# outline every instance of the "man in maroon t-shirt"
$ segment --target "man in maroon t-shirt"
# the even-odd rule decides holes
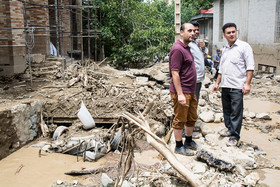
[[[174,111],[175,117],[172,123],[173,128],[176,142],[175,153],[186,155],[195,155],[190,149],[197,150],[197,145],[192,139],[192,134],[195,123],[197,119],[197,100],[195,95],[196,81],[196,71],[193,57],[188,46],[188,45],[193,39],[195,29],[193,25],[189,23],[184,23],[180,29],[180,34],[181,38],[174,45],[171,50],[169,54],[169,70],[171,79],[170,88],[170,92],[174,105]],[[183,145],[182,141],[183,128],[185,128],[186,139]]]

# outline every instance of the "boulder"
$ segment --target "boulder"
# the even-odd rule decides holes
[[[215,133],[213,129],[207,125],[205,124],[201,126],[200,125],[201,132],[203,136],[206,136],[208,134],[214,134]]]
[[[256,186],[257,183],[260,179],[260,177],[258,173],[257,172],[253,172],[251,173],[247,176],[245,177],[244,181],[245,185],[250,186]]]
[[[270,114],[264,113],[258,113],[256,116],[257,120],[258,119],[271,120],[272,118],[268,115]]]
[[[223,113],[216,113],[214,118],[214,122],[217,123],[219,123],[223,121]]]
[[[212,122],[214,122],[214,115],[215,115],[213,111],[205,111],[207,112],[202,112],[199,116],[199,117],[202,121],[207,123]]]

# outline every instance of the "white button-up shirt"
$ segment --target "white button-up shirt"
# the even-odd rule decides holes
[[[238,39],[237,39],[235,43],[231,46],[228,45],[223,49],[219,67],[219,72],[221,75],[221,80],[220,87],[229,88],[242,89],[246,81],[247,75],[247,70],[254,70],[254,60],[253,51],[250,45],[247,43]]]

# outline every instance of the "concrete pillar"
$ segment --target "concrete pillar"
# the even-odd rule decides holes
[[[174,10],[175,14],[175,43],[179,38],[180,40],[180,34],[181,18],[181,2],[180,0],[176,0],[174,1],[175,5],[175,12]]]

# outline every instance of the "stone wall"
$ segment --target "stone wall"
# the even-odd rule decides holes
[[[25,145],[29,142],[33,140],[37,136],[40,126],[40,117],[42,106],[42,102],[37,100],[33,101],[27,101],[21,104],[7,104],[6,107],[1,107],[0,114],[0,159],[4,158],[14,151]]]

